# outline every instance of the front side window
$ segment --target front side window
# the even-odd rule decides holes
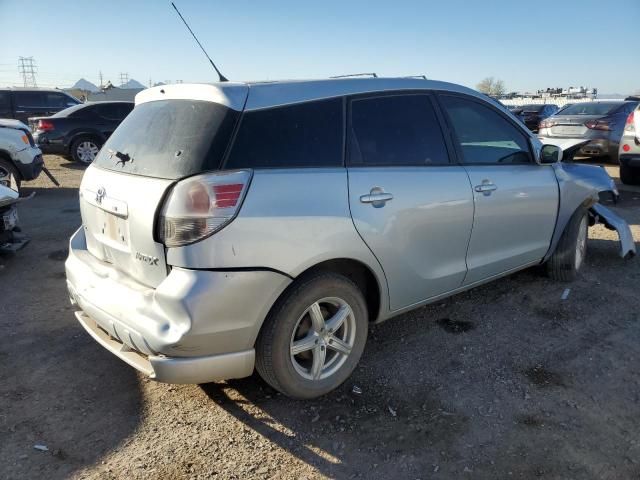
[[[342,99],[336,98],[246,112],[243,116],[232,149],[225,165],[226,169],[249,168],[333,167],[342,166],[343,130],[343,108]]]
[[[75,104],[75,102],[72,102],[70,98],[65,95],[57,93],[46,93],[46,104],[48,108],[57,109],[62,109]]]
[[[527,138],[518,128],[499,113],[477,101],[457,96],[442,95],[440,100],[448,116],[462,155],[462,161],[467,164],[514,164],[531,163],[532,159]]]
[[[406,94],[356,99],[351,102],[351,123],[349,145],[350,158],[349,162],[351,166],[414,166],[443,165],[449,163],[448,155],[440,126],[429,96],[422,94]]]

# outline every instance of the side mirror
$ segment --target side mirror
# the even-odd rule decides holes
[[[542,148],[540,152],[539,161],[540,164],[553,164],[561,161],[563,153],[561,148],[555,145],[545,144]]]

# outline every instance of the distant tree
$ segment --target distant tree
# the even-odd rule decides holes
[[[494,77],[487,77],[476,85],[477,90],[488,95],[494,96],[498,96],[502,95],[506,93],[506,89],[505,85],[503,81],[499,79],[495,79]]]

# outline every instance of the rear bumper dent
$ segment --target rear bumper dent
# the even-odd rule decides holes
[[[255,353],[254,349],[238,352],[210,356],[179,358],[159,355],[145,355],[130,348],[126,344],[111,336],[92,319],[82,311],[77,311],[75,315],[79,322],[92,337],[101,345],[119,358],[145,375],[154,380],[162,382],[180,384],[197,384],[226,379],[249,377],[253,372],[255,360]]]
[[[67,284],[71,301],[80,310],[76,315],[83,327],[102,345],[123,360],[155,380],[174,383],[200,383],[228,378],[238,378],[252,374],[254,357],[253,347],[263,321],[274,302],[291,281],[289,277],[270,271],[201,271],[175,267],[156,288],[147,287],[121,272],[111,264],[99,260],[87,250],[84,232],[81,227],[71,239],[68,258],[66,264]]]

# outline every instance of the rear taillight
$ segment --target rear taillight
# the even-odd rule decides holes
[[[585,126],[590,129],[607,131],[611,130],[611,126],[610,125],[607,121],[601,120],[591,120],[584,123]]]
[[[237,214],[248,189],[252,175],[250,171],[239,171],[200,175],[186,179],[177,183],[173,188],[166,199],[159,217],[157,232],[158,240],[167,247],[177,247],[187,245],[201,240],[210,236],[223,228],[233,220]]]
[[[539,123],[539,129],[546,128],[550,128],[557,124],[556,123],[556,122],[552,120],[544,120]]]
[[[53,122],[46,120],[39,120],[37,126],[37,130],[44,131],[50,131],[55,129]]]
[[[632,111],[628,116],[625,124],[624,131],[627,131],[632,132],[635,130],[634,121],[634,111]]]

